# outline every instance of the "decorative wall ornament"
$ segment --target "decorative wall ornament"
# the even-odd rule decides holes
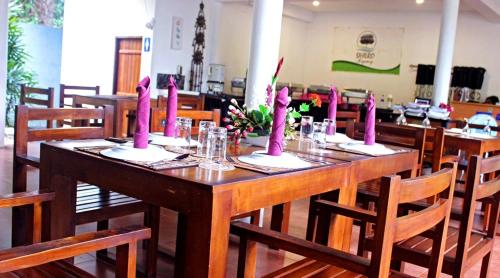
[[[183,31],[183,18],[174,16],[172,19],[172,24],[171,45],[171,49],[177,50],[181,50],[182,49]]]
[[[198,15],[196,19],[195,28],[195,36],[192,44],[193,48],[193,52],[191,64],[190,77],[189,86],[189,90],[194,91],[201,91],[202,80],[203,70],[203,53],[205,46],[205,38],[206,22],[204,12],[204,4],[202,0],[200,4],[200,9]]]

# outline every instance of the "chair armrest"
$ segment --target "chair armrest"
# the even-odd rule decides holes
[[[236,221],[231,223],[231,233],[238,235],[243,239],[255,241],[274,246],[278,249],[282,249],[287,251],[323,262],[329,264],[339,266],[354,272],[362,274],[368,274],[370,263],[369,259],[338,250],[316,243],[271,230],[262,228],[256,225],[253,225],[242,222]]]
[[[40,164],[40,158],[38,157],[27,155],[21,155],[17,154],[15,158],[16,162],[26,165],[33,166],[31,167],[39,168]]]
[[[343,205],[333,202],[325,200],[320,199],[315,201],[315,205],[321,209],[319,210],[324,210],[329,212],[333,214],[338,214],[355,219],[364,221],[366,222],[375,223],[377,218],[376,212],[354,207]]]
[[[10,207],[14,207],[32,204],[44,202],[53,200],[55,197],[55,193],[50,191],[42,190],[36,190],[34,191],[26,192],[22,192],[4,195],[0,196],[0,208]]]
[[[0,251],[0,272],[8,272],[31,267],[69,258],[86,253],[109,248],[125,245],[145,239],[150,238],[151,234],[151,229],[142,227],[137,226],[113,230],[106,230],[82,234],[76,236],[30,245],[17,247]]]

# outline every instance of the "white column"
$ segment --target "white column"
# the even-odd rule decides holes
[[[434,83],[434,92],[432,100],[433,105],[437,106],[441,103],[448,103],[448,96],[449,92],[452,66],[454,50],[455,39],[459,9],[460,0],[443,0],[443,6],[438,53],[435,76]]]
[[[254,3],[252,35],[249,65],[245,99],[245,103],[249,109],[256,108],[261,104],[265,103],[267,85],[270,83],[278,62],[283,8],[283,0],[255,0]]]
[[[4,146],[5,128],[5,110],[6,103],[7,69],[7,45],[8,23],[8,0],[0,0],[0,147]]]

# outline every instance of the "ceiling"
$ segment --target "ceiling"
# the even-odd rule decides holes
[[[422,5],[417,5],[414,0],[320,0],[320,5],[316,7],[312,5],[313,0],[285,0],[286,3],[292,5],[297,6],[312,12],[395,12],[438,11],[442,11],[442,0],[426,0]],[[461,4],[461,11],[469,11],[472,9],[463,0]]]

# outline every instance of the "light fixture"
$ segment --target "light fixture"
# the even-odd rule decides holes
[[[416,0],[416,4],[420,5],[423,4],[425,0]]]
[[[320,5],[320,1],[316,0],[312,2],[312,5],[316,7]]]

